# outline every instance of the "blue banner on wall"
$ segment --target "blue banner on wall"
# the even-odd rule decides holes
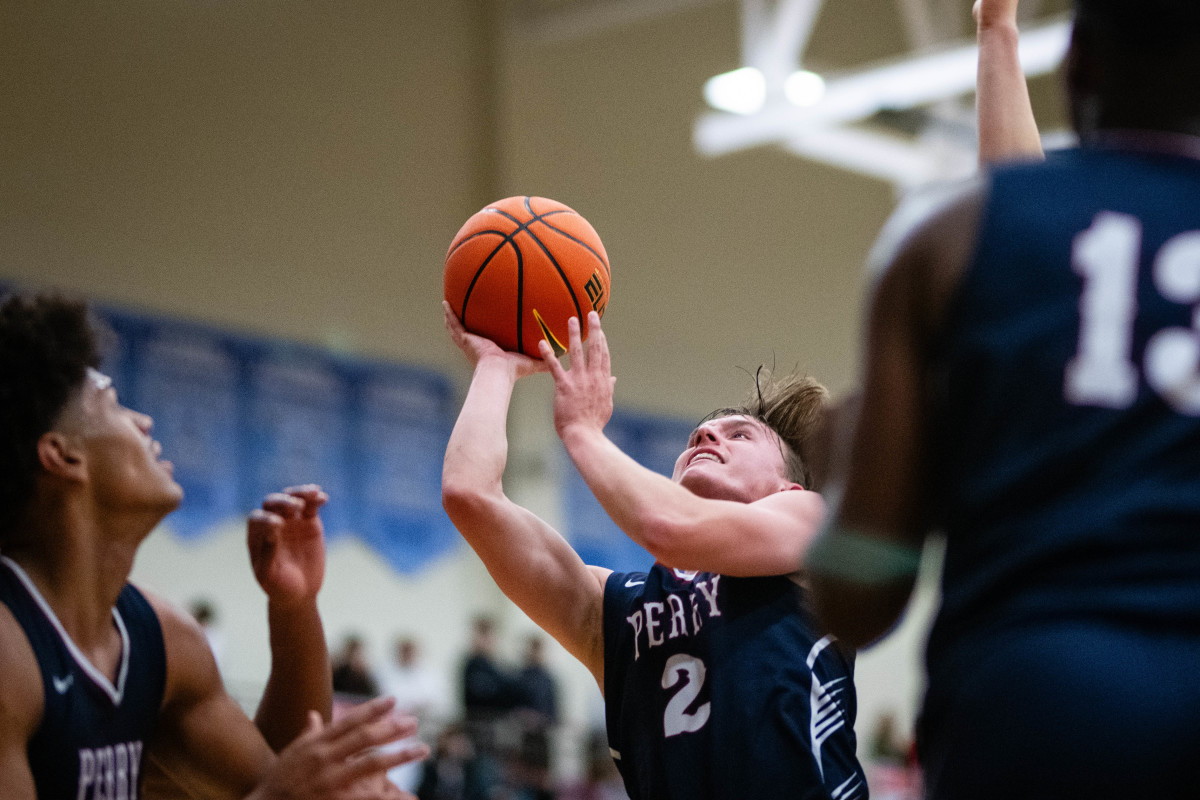
[[[132,406],[154,418],[153,434],[164,446],[164,456],[174,463],[176,479],[184,489],[186,501],[172,517],[171,524],[182,537],[197,536],[215,524],[240,515],[242,503],[239,495],[238,360],[221,339],[203,331],[174,326],[145,325],[131,345],[125,379],[132,388]]]
[[[453,398],[448,382],[435,374],[397,367],[362,370],[357,377],[351,439],[355,449],[354,484],[357,488],[358,529],[365,540],[399,572],[415,572],[462,541],[441,507],[441,474],[443,457],[452,425]]]
[[[626,536],[602,508],[563,450],[559,454],[568,466],[564,497],[566,509],[566,534],[572,545],[586,563],[623,572],[648,570],[654,561],[653,556]],[[683,451],[695,423],[679,419],[615,411],[605,430],[606,435],[622,450],[644,466],[663,475],[671,476],[677,456]]]
[[[124,402],[154,418],[154,432],[185,493],[184,503],[166,522],[182,537],[197,537],[259,505],[265,495],[299,483],[319,483],[331,498],[322,515],[328,539],[355,534],[399,572],[412,573],[459,546],[461,540],[441,509],[440,482],[442,460],[456,411],[450,381],[436,372],[388,363],[337,357],[315,348],[232,335],[209,327],[109,310],[98,311],[117,333],[117,345],[104,364]]]

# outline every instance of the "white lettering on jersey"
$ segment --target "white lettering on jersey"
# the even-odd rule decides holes
[[[687,622],[684,610],[684,603],[681,597],[675,593],[667,596],[667,603],[671,608],[671,628],[668,638],[674,639],[681,635],[686,635],[687,631]]]
[[[716,617],[721,615],[717,603],[717,594],[720,575],[713,575],[711,583],[704,581],[696,583],[696,587],[704,597],[708,604],[710,617]]]
[[[648,649],[662,645],[666,640],[698,635],[706,619],[721,616],[718,603],[719,575],[713,575],[711,579],[697,582],[687,591],[668,594],[665,602],[649,601],[642,603],[642,608],[633,612],[626,620],[633,630],[634,638],[634,660],[639,658],[643,632]],[[669,613],[669,629],[664,631],[667,621],[664,617],[664,611]]]
[[[646,602],[644,606],[646,621],[646,627],[649,644],[652,647],[663,644],[664,638],[659,630],[660,624],[659,617],[665,608],[662,602]]]
[[[79,771],[77,800],[137,800],[137,791],[143,742],[137,741],[96,748],[80,748],[79,753]]]

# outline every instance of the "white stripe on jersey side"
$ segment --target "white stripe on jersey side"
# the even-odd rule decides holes
[[[835,640],[832,636],[826,636],[814,644],[805,662],[810,669],[811,688],[810,695],[810,728],[811,748],[820,774],[824,779],[824,772],[821,751],[824,742],[834,733],[844,727],[845,721],[842,715],[840,706],[835,702],[835,698],[845,687],[840,685],[845,681],[845,677],[835,679],[824,685],[811,670],[819,654]]]
[[[609,750],[611,757],[615,760],[621,760],[621,754],[616,750],[610,747]]]
[[[0,561],[7,565],[25,587],[35,602],[59,635],[72,657],[80,668],[101,690],[105,692],[115,705],[120,705],[129,668],[130,650],[130,640],[126,627],[118,610],[114,606],[112,614],[121,639],[121,654],[116,686],[90,662],[73,641],[48,603],[24,570],[7,556],[0,555]]]
[[[858,774],[853,774],[837,787],[834,788],[831,793],[832,800],[848,800],[853,797],[862,797],[863,784]]]

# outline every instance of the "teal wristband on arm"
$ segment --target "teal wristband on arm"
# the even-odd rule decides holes
[[[921,549],[893,543],[839,526],[835,521],[829,521],[824,527],[807,554],[804,565],[809,571],[864,584],[881,584],[916,577],[921,560]]]

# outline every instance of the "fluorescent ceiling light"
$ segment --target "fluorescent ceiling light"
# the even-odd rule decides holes
[[[784,84],[784,93],[789,102],[800,107],[808,107],[818,104],[825,94],[826,86],[824,79],[819,75],[813,72],[805,70],[800,70],[789,75]]]
[[[976,46],[971,44],[870,68],[828,80],[820,100],[806,108],[784,103],[764,104],[754,111],[739,111],[740,116],[712,113],[702,116],[694,130],[694,140],[698,150],[706,155],[717,155],[748,147],[787,140],[816,127],[842,125],[863,120],[884,109],[900,109],[929,104],[970,92],[975,87],[978,53]],[[1022,33],[1019,47],[1022,66],[1029,77],[1054,70],[1065,53],[1069,39],[1070,22],[1064,20]]]
[[[735,114],[744,115],[756,113],[764,107],[766,96],[766,83],[762,72],[752,67],[745,67],[717,75],[709,79],[704,86],[704,96],[709,105],[719,110]]]

